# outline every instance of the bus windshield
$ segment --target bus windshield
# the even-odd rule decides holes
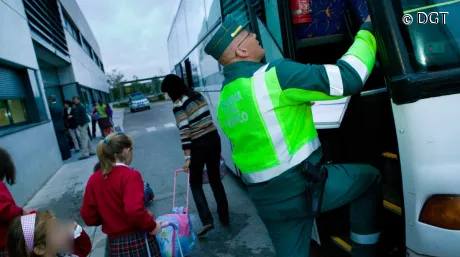
[[[400,28],[407,43],[409,55],[412,60],[413,66],[415,72],[426,72],[456,68],[460,68],[460,0],[394,0],[395,6],[398,9],[402,8]],[[406,17],[410,15],[409,19]]]

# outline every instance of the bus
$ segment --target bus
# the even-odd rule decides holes
[[[205,46],[227,13],[238,13],[242,19],[248,19],[252,31],[256,33],[267,53],[264,61],[269,62],[279,58],[289,58],[301,63],[334,64],[346,51],[351,44],[360,24],[356,20],[356,11],[349,7],[357,3],[366,7],[371,16],[378,46],[377,63],[361,94],[345,98],[338,101],[317,102],[312,107],[315,122],[327,161],[333,163],[368,163],[381,170],[384,198],[383,229],[380,242],[382,256],[460,256],[460,140],[460,0],[366,0],[349,0],[345,9],[327,7],[321,12],[329,17],[343,15],[340,32],[319,36],[309,34],[293,21],[291,3],[296,1],[278,0],[214,0],[192,1],[186,0],[180,2],[168,39],[168,48],[171,72],[181,76],[188,85],[203,94],[209,102],[213,118],[218,126],[216,110],[223,79],[223,69],[216,61],[204,53]],[[348,205],[336,210],[322,214],[315,222],[312,238],[330,256],[347,256],[351,250],[348,220]],[[231,158],[232,145],[219,127],[222,143],[222,155],[229,169],[236,175],[241,175]],[[311,5],[324,4],[331,6],[338,1],[326,0],[310,0]],[[421,21],[418,16],[425,17],[439,15],[438,19]],[[409,25],[406,18],[410,15],[414,21]]]

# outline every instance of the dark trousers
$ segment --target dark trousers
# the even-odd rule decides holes
[[[202,224],[207,225],[213,224],[213,218],[208,206],[208,204],[203,189],[203,175],[204,165],[206,165],[208,174],[209,182],[213,192],[217,205],[217,210],[219,217],[222,221],[228,221],[229,217],[228,208],[228,203],[225,191],[221,180],[220,173],[221,142],[218,133],[216,132],[204,136],[192,143],[190,170],[191,174],[190,179],[190,183],[193,196]]]
[[[96,120],[92,120],[92,137],[95,138],[96,136],[96,124],[99,122]]]
[[[65,133],[65,131],[56,131],[56,135],[59,147],[61,154],[62,159],[65,160],[70,158],[71,156],[70,146],[69,146]]]

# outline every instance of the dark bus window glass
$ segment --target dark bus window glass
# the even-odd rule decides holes
[[[415,72],[425,72],[442,70],[460,67],[460,1],[444,0],[392,0],[395,4],[396,16],[401,19],[400,24],[400,28],[404,37],[413,66]],[[409,25],[404,24],[407,19],[402,18],[410,14],[413,22]],[[446,12],[444,15],[440,12]],[[428,15],[432,13],[430,17]]]

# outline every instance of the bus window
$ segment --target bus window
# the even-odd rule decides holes
[[[401,17],[400,28],[406,43],[413,66],[414,72],[425,72],[436,71],[460,67],[460,29],[458,24],[460,24],[460,1],[458,0],[393,0],[395,6],[397,17]],[[409,25],[404,24],[402,17],[410,14],[414,21]],[[434,13],[429,21],[428,16],[429,13]],[[447,12],[443,18],[441,12]]]

